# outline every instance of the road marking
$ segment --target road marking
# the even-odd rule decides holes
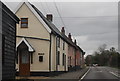
[[[89,70],[83,75],[79,81],[80,81],[87,75],[91,68],[89,68]]]
[[[95,71],[98,72],[103,72],[101,71]]]
[[[120,76],[119,76],[113,72],[108,72],[110,73],[117,77],[120,77]]]

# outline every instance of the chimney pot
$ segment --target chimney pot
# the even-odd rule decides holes
[[[71,41],[72,40],[71,35],[71,33],[69,33],[68,37]]]
[[[64,35],[65,34],[65,30],[63,26],[62,28],[61,31]]]
[[[74,43],[77,44],[76,39],[75,39]]]
[[[51,14],[47,14],[46,17],[48,21],[52,22],[53,18],[53,15]]]

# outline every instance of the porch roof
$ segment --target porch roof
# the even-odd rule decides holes
[[[16,51],[17,49],[22,42],[23,42],[27,45],[29,53],[30,52],[34,52],[35,50],[34,49],[30,44],[25,38],[21,38],[23,39],[16,45]]]

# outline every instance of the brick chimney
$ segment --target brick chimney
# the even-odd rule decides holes
[[[72,40],[71,35],[71,33],[69,33],[68,37],[71,41]]]
[[[75,39],[74,43],[77,44],[76,39]]]
[[[51,14],[47,14],[46,17],[48,21],[52,22],[53,18],[53,15]]]
[[[65,30],[63,26],[62,28],[61,31],[64,35],[65,34]]]

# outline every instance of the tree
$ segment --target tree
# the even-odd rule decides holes
[[[87,66],[91,65],[92,63],[92,58],[93,56],[92,55],[88,55],[85,60]]]
[[[101,45],[98,47],[99,52],[102,52],[106,49],[107,45],[105,44]]]
[[[91,64],[97,64],[102,66],[106,66],[119,67],[120,69],[120,59],[119,61],[120,57],[120,53],[116,51],[117,50],[113,47],[112,47],[108,50],[106,50],[107,45],[105,44],[102,45],[98,47],[98,51],[95,51],[93,55],[87,57],[86,59],[86,63]]]

